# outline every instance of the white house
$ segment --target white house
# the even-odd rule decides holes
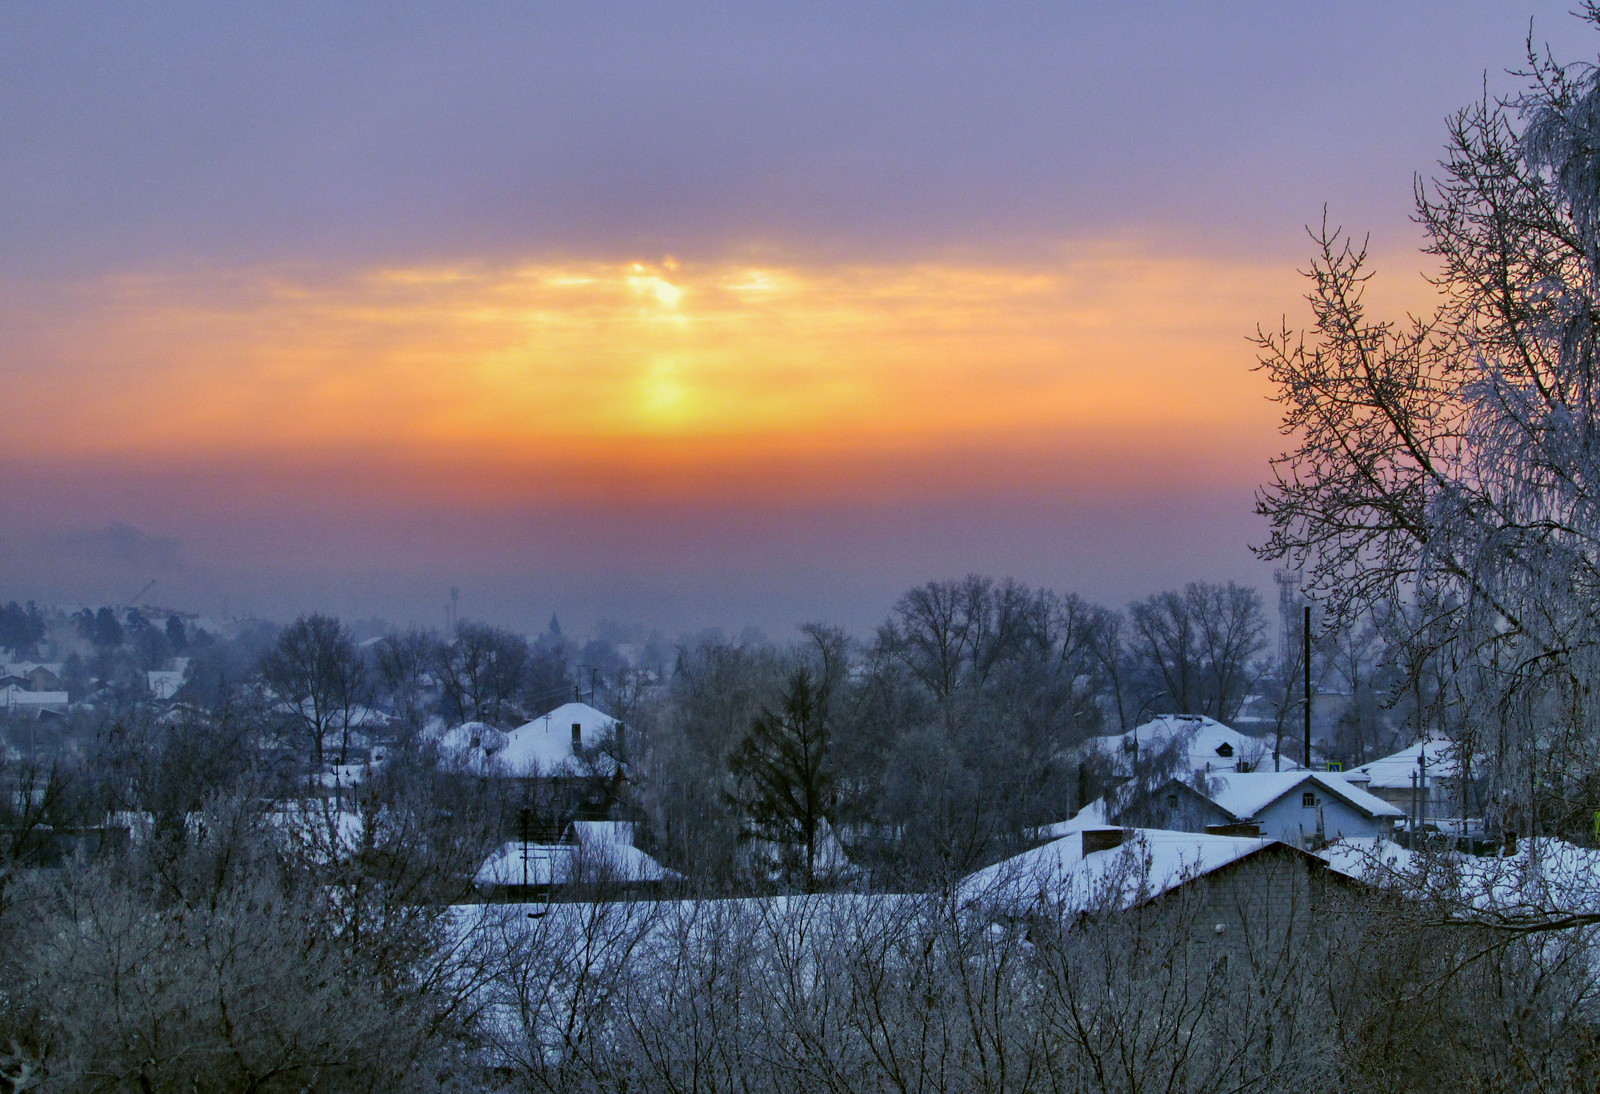
[[[1085,745],[1086,750],[1109,759],[1114,775],[1125,778],[1133,776],[1136,758],[1147,760],[1161,754],[1171,755],[1176,761],[1172,776],[1185,778],[1195,773],[1234,771],[1296,771],[1303,766],[1285,753],[1273,758],[1271,740],[1248,736],[1205,715],[1161,715],[1125,733],[1092,738]]]
[[[551,844],[514,840],[506,843],[480,867],[473,879],[478,888],[506,892],[567,886],[586,881],[600,881],[630,885],[653,884],[681,880],[681,875],[667,868],[635,846],[633,822],[605,821],[576,821],[569,824],[564,842]]]
[[[1364,785],[1369,793],[1390,803],[1409,816],[1414,802],[1421,822],[1462,816],[1460,765],[1455,744],[1444,737],[1431,737],[1392,754],[1361,765],[1345,773],[1350,782]]]
[[[617,720],[585,703],[571,701],[506,733],[504,743],[495,754],[495,761],[511,773],[523,773],[536,769],[541,775],[584,774],[592,771],[607,773],[616,769],[611,754],[601,752],[602,746],[614,744],[622,726]]]

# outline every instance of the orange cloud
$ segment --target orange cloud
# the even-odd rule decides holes
[[[1154,254],[1103,244],[1030,268],[932,263],[818,268],[740,263],[545,261],[510,267],[461,266],[378,269],[342,275],[283,269],[125,275],[34,298],[8,291],[13,364],[3,367],[16,415],[0,441],[0,454],[37,457],[371,463],[376,476],[398,464],[498,491],[693,490],[854,482],[854,489],[937,465],[959,481],[966,458],[1044,480],[1099,473],[1118,480],[1164,466],[1180,475],[1269,456],[1275,417],[1243,336],[1293,301],[1299,287],[1288,270]]]

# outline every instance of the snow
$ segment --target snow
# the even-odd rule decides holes
[[[615,732],[619,722],[588,704],[574,702],[565,704],[506,733],[505,743],[495,756],[496,762],[515,774],[536,770],[541,774],[584,774],[585,770],[574,753],[572,727],[578,725],[580,743],[584,749],[596,749]],[[615,763],[609,756],[595,755],[594,768],[606,774],[615,769]]]
[[[147,686],[152,698],[163,701],[172,699],[184,683],[185,670],[152,670],[146,672]]]
[[[1420,854],[1381,840],[1337,840],[1318,853],[1338,872],[1418,898],[1437,901],[1456,914],[1488,913],[1497,920],[1534,920],[1600,912],[1600,851],[1550,838],[1520,840],[1517,852],[1510,856],[1471,856],[1453,852]]]
[[[1371,817],[1404,817],[1403,811],[1352,785],[1337,774],[1317,772],[1295,771],[1289,772],[1220,773],[1207,776],[1205,796],[1238,820],[1249,820],[1273,803],[1307,785],[1313,785],[1343,800],[1357,810]]]
[[[1038,837],[1046,839],[1056,839],[1092,828],[1103,828],[1111,826],[1108,816],[1109,808],[1107,798],[1102,797],[1084,806],[1070,819],[1043,827],[1037,830]]]
[[[56,708],[66,708],[69,704],[69,694],[64,691],[32,691],[20,688],[14,685],[7,685],[0,689],[0,708],[8,710],[24,707],[31,708],[47,707]]]
[[[1214,772],[1206,776],[1204,795],[1237,820],[1248,821],[1276,801],[1308,784],[1316,786],[1371,817],[1402,818],[1404,812],[1353,785],[1337,774],[1298,770],[1282,772]],[[1114,826],[1113,809],[1121,809],[1116,791],[1084,806],[1071,819],[1037,829],[1039,837],[1054,839],[1091,829]]]
[[[376,768],[381,767],[381,763],[338,764],[332,765],[318,777],[319,785],[329,789],[358,787],[370,780]]]
[[[491,757],[505,747],[506,735],[486,723],[479,721],[471,721],[447,729],[439,734],[439,742],[446,751],[463,759],[469,759],[480,750],[485,757]]]
[[[1393,754],[1359,766],[1353,773],[1368,779],[1368,786],[1389,789],[1409,789],[1412,784],[1412,777],[1420,772],[1420,759],[1426,757],[1428,775],[1454,779],[1459,769],[1453,742],[1442,738],[1431,738],[1412,745]]]
[[[1127,829],[1121,846],[1084,854],[1085,832],[1075,833],[975,872],[960,884],[962,901],[994,903],[1014,911],[1041,905],[1060,911],[1093,911],[1121,909],[1142,904],[1182,884],[1240,860],[1277,842],[1269,839],[1187,833],[1148,829]]]
[[[1131,776],[1135,742],[1141,755],[1149,755],[1177,739],[1184,739],[1184,756],[1174,774],[1181,777],[1197,772],[1233,771],[1241,761],[1255,769],[1273,770],[1270,740],[1249,736],[1206,716],[1192,715],[1162,715],[1124,734],[1091,738],[1086,746],[1110,758],[1117,774]],[[1300,771],[1303,766],[1281,753],[1277,765],[1279,771]]]
[[[474,880],[480,886],[565,885],[587,878],[598,878],[626,882],[657,882],[680,879],[681,875],[660,865],[654,858],[634,846],[634,825],[630,822],[581,821],[570,824],[569,831],[574,842],[557,844],[526,844],[514,840],[505,844],[480,867]],[[528,869],[524,874],[524,858]]]

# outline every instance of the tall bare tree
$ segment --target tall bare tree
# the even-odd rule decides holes
[[[1253,662],[1265,645],[1266,620],[1259,591],[1230,582],[1225,585],[1190,583],[1182,592],[1162,592],[1130,606],[1131,650],[1147,681],[1147,704],[1154,712],[1204,714],[1226,722],[1236,716],[1254,681]]]
[[[275,646],[264,654],[260,662],[261,680],[279,703],[281,713],[307,745],[312,764],[321,768],[330,739],[338,742],[338,763],[347,763],[351,733],[362,710],[370,698],[370,679],[365,662],[348,629],[335,617],[315,614],[300,617],[281,633]]]

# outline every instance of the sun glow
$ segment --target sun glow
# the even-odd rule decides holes
[[[976,450],[1030,452],[1041,461],[1122,463],[1151,452],[1190,465],[1270,446],[1274,416],[1242,335],[1292,291],[1292,272],[1147,254],[1106,244],[1031,268],[933,263],[818,267],[746,263],[546,261],[496,267],[463,263],[349,273],[276,269],[117,277],[79,286],[6,321],[16,338],[4,375],[13,404],[30,408],[0,437],[0,455],[293,458],[395,452],[413,461],[477,459],[502,467],[604,466],[635,480],[694,466],[748,468],[768,459],[830,467]]]

